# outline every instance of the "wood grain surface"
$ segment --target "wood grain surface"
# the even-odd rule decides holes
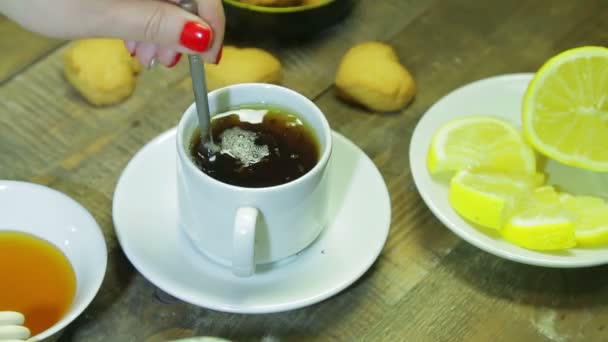
[[[10,21],[4,16],[0,14],[0,57],[0,84],[37,61],[51,52],[64,42],[54,39],[50,39],[35,33],[22,29],[19,25],[14,22]]]
[[[91,211],[102,228],[109,250],[109,264],[103,287],[90,307],[67,330],[59,341],[134,341],[159,342],[172,338],[211,335],[243,341],[608,341],[608,267],[567,270],[540,268],[507,261],[481,251],[456,237],[433,216],[421,199],[411,179],[408,156],[409,140],[418,120],[432,104],[453,89],[477,79],[505,73],[534,72],[546,59],[565,49],[588,44],[607,45],[608,0],[485,0],[362,0],[346,20],[317,38],[286,43],[266,37],[227,37],[227,43],[267,48],[282,60],[285,76],[283,84],[313,99],[326,114],[333,129],[351,139],[369,155],[381,171],[390,191],[392,210],[391,234],[379,259],[361,279],[340,294],[310,307],[283,313],[259,315],[228,314],[196,307],[166,296],[132,267],[117,243],[111,216],[112,196],[118,177],[127,163],[146,142],[175,125],[193,97],[187,86],[188,68],[184,61],[174,69],[159,67],[141,73],[135,94],[119,105],[99,108],[88,105],[63,79],[61,59],[64,43],[28,33],[0,17],[0,178],[42,183],[70,195]],[[351,45],[368,39],[391,43],[418,83],[418,93],[412,105],[398,113],[376,113],[343,103],[335,95],[333,80],[339,59]],[[19,36],[25,43],[15,45],[14,38]]]

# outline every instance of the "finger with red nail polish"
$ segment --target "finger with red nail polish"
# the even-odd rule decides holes
[[[140,57],[139,45],[145,43],[187,54],[199,54],[206,63],[215,63],[218,58],[220,48],[224,38],[225,24],[225,17],[222,0],[197,0],[199,15],[195,15],[180,7],[177,0],[148,0],[144,1],[108,0],[107,3],[111,3],[112,10],[107,12],[113,15],[111,22],[116,25],[95,26],[95,35],[110,37],[120,37],[126,40],[125,46],[131,53],[135,52],[142,63],[149,63],[151,56]],[[109,20],[98,20],[105,23]]]
[[[203,21],[212,29],[213,33],[211,45],[207,51],[201,54],[202,58],[209,63],[217,63],[221,56],[220,51],[222,44],[223,46],[225,27],[225,17],[222,5],[223,1],[209,0],[198,0],[198,12]]]
[[[171,68],[177,65],[181,59],[182,55],[182,53],[177,53],[174,58],[172,63],[167,66],[170,68]]]
[[[159,48],[159,49],[156,55],[159,62],[165,66],[169,68],[171,68],[178,64],[181,58],[182,54],[183,53],[179,53],[172,49],[163,48]]]
[[[219,64],[221,60],[223,51],[223,43],[222,46],[221,46],[216,58],[215,63],[215,64]]]
[[[158,47],[157,48],[156,44],[148,43],[142,42],[144,43],[138,43],[136,49],[136,56],[143,66],[149,68],[153,66],[153,59],[155,59]]]
[[[212,32],[210,28],[204,24],[199,22],[193,21],[189,21],[185,23],[180,36],[180,44],[185,47],[191,50],[198,52],[204,52],[208,50],[211,44],[212,38]]]
[[[136,43],[137,44],[135,41],[127,40],[128,41],[124,41],[125,47],[129,52],[133,57],[135,54]]]

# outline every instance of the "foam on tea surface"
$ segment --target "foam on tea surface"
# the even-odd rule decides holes
[[[255,144],[259,134],[246,130],[244,130],[239,127],[233,127],[223,131],[220,137],[220,153],[227,154],[241,162],[244,167],[260,162],[265,157],[269,155],[269,149],[267,145],[261,145]]]
[[[233,110],[214,116],[211,124],[214,141],[219,145],[220,153],[210,153],[205,143],[201,143],[200,134],[195,132],[191,147],[191,155],[197,167],[210,176],[221,181],[229,184],[247,187],[262,187],[278,185],[289,182],[300,177],[314,167],[319,157],[319,149],[317,141],[313,133],[305,123],[295,115],[280,110],[268,109],[254,109],[249,108]]]

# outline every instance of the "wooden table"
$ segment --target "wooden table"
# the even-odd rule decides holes
[[[317,39],[289,44],[228,36],[227,43],[238,42],[267,48],[280,56],[285,72],[284,84],[314,100],[327,115],[333,128],[354,141],[374,160],[389,187],[393,214],[390,236],[380,258],[361,279],[338,295],[313,306],[285,313],[258,315],[238,315],[211,311],[167,298],[133,268],[118,246],[111,218],[112,196],[118,177],[128,161],[147,141],[173,126],[192,99],[191,91],[183,84],[188,72],[186,62],[171,70],[159,67],[141,74],[135,95],[118,106],[95,108],[84,102],[62,78],[61,56],[65,42],[47,39],[24,31],[0,17],[0,179],[16,179],[44,184],[70,195],[91,211],[102,227],[109,249],[109,264],[103,287],[90,307],[67,330],[61,341],[153,341],[197,335],[215,335],[242,341],[328,340],[335,341],[608,341],[608,267],[567,270],[538,268],[507,261],[486,253],[459,239],[438,221],[425,206],[413,185],[408,162],[408,144],[418,118],[438,99],[455,88],[474,80],[503,73],[534,72],[547,58],[565,49],[586,44],[607,45],[608,1],[604,0],[435,0],[363,0],[346,21]],[[343,103],[335,97],[333,79],[339,58],[352,45],[365,39],[390,42],[418,81],[419,92],[412,106],[393,114],[372,113]]]

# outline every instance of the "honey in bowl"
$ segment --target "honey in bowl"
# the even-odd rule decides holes
[[[33,336],[42,332],[57,323],[69,310],[76,293],[76,278],[73,268],[66,256],[54,245],[44,240],[29,234],[12,231],[0,231],[0,311],[17,311],[23,313],[25,317],[25,325],[30,331]]]

